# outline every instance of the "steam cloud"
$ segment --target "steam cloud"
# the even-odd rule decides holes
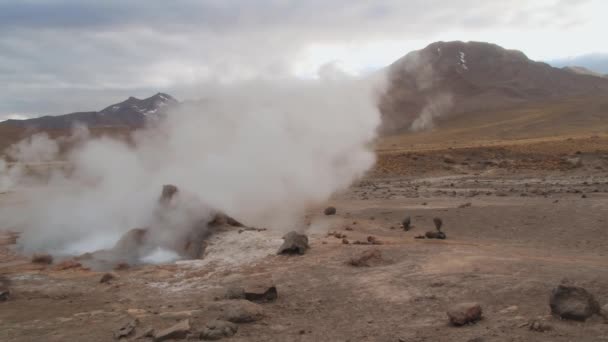
[[[24,172],[24,163],[56,161],[59,152],[58,143],[45,135],[36,135],[9,148],[7,155],[18,163],[10,163],[0,160],[0,185],[6,190],[14,190],[19,199],[15,205],[5,204],[0,209],[0,228],[21,231],[20,243],[25,252],[44,251],[59,254],[77,254],[110,247],[130,228],[155,226],[155,210],[160,189],[163,184],[176,184],[180,189],[180,210],[174,212],[162,228],[170,235],[176,227],[210,214],[203,208],[214,208],[225,212],[251,225],[287,230],[297,228],[298,219],[306,209],[325,200],[333,193],[348,186],[374,164],[374,155],[368,146],[374,138],[380,117],[373,98],[375,82],[332,78],[331,80],[307,81],[253,82],[230,86],[214,86],[204,90],[205,97],[200,101],[183,105],[160,124],[135,132],[130,143],[108,137],[89,138],[81,126],[70,139],[74,148],[66,153],[66,168],[55,168],[42,180]]]

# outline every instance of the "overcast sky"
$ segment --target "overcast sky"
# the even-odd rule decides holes
[[[421,48],[437,40],[489,41],[511,49],[519,49],[535,60],[550,60],[594,53],[608,53],[608,47],[603,36],[608,30],[608,2],[601,0],[509,0],[489,1],[467,0],[251,0],[115,0],[92,1],[74,0],[0,0],[0,118],[66,113],[81,110],[97,110],[131,96],[146,97],[162,90],[180,99],[201,97],[201,84],[209,82],[234,82],[252,78],[315,77],[321,66],[331,62],[350,73],[358,74],[385,66],[410,51]]]

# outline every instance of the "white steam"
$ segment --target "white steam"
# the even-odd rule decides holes
[[[432,129],[435,125],[435,119],[440,117],[447,113],[452,106],[452,95],[450,94],[442,93],[437,95],[431,96],[419,114],[412,123],[410,127],[412,131],[420,131]]]
[[[191,222],[209,214],[204,208],[221,210],[247,224],[285,230],[296,229],[297,220],[307,207],[324,201],[333,193],[348,186],[374,164],[374,155],[369,147],[379,123],[379,116],[373,96],[373,85],[368,82],[348,80],[320,81],[286,81],[278,83],[252,83],[226,87],[209,87],[201,101],[183,105],[157,126],[136,132],[129,143],[107,137],[85,139],[87,133],[76,129],[78,145],[66,155],[66,167],[53,169],[50,175],[33,186],[31,178],[23,173],[13,174],[11,170],[26,162],[57,160],[57,143],[45,136],[35,136],[10,148],[8,154],[19,162],[14,167],[0,161],[0,185],[15,191],[25,199],[16,206],[0,208],[0,228],[22,230],[20,242],[24,250],[75,254],[111,247],[128,229],[152,226],[172,234],[176,222]],[[188,203],[166,225],[153,220],[162,184],[176,184],[180,190],[180,201]],[[148,256],[156,261],[169,255],[160,250]]]

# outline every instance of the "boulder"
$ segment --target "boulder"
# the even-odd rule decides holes
[[[333,215],[335,215],[337,211],[335,207],[329,206],[331,207],[327,207],[324,211],[324,214],[328,216]]]
[[[429,239],[446,239],[446,235],[444,232],[438,231],[429,231],[425,233],[425,237]]]
[[[453,306],[447,311],[447,315],[449,318],[451,324],[455,326],[461,326],[466,324],[473,323],[481,319],[482,315],[482,309],[479,303],[469,302],[471,303],[463,303],[457,304]]]
[[[309,247],[308,241],[308,237],[304,234],[300,234],[294,231],[293,231],[283,236],[284,242],[279,249],[278,254],[300,254],[300,255],[304,254]]]
[[[214,320],[207,323],[200,335],[201,340],[218,340],[226,337],[230,337],[234,335],[238,330],[238,326],[232,322],[221,320]]]
[[[562,284],[552,290],[550,298],[550,306],[552,314],[560,318],[565,319],[581,321],[584,321],[593,315],[601,313],[599,304],[592,294],[582,287],[581,287]]]
[[[244,293],[245,299],[255,302],[269,302],[274,301],[278,298],[278,293],[276,287],[272,282],[259,280],[250,282],[246,285],[244,289]]]
[[[166,329],[159,331],[154,334],[154,341],[157,342],[168,340],[172,340],[185,339],[189,334],[191,329],[189,320],[186,319]]]

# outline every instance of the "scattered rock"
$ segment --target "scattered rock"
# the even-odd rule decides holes
[[[349,244],[350,244],[349,240],[345,238],[342,239],[342,244],[348,245]]]
[[[106,273],[102,275],[99,282],[102,283],[107,283],[111,281],[112,280],[116,279],[118,277],[116,274],[110,273]]]
[[[34,263],[41,264],[45,264],[47,265],[52,264],[53,261],[53,257],[49,254],[34,254],[32,257],[31,262]]]
[[[114,337],[115,339],[119,339],[128,337],[133,334],[138,323],[138,319],[134,319],[129,321],[119,328],[114,332]]]
[[[471,202],[467,202],[467,203],[462,204],[457,207],[459,208],[467,208],[472,206],[472,203]]]
[[[453,306],[446,312],[448,316],[451,324],[455,326],[461,326],[466,324],[473,323],[481,319],[482,315],[482,310],[481,306],[477,303],[461,303]]]
[[[377,249],[365,250],[361,255],[351,258],[348,262],[349,265],[357,267],[368,267],[382,263],[384,260],[381,251]]]
[[[185,339],[189,333],[191,328],[190,323],[188,319],[186,319],[166,329],[159,331],[154,334],[154,341],[157,342],[173,339],[174,340]]]
[[[535,320],[529,323],[529,330],[535,331],[538,332],[543,332],[553,330],[553,327],[549,324],[545,322],[537,320]]]
[[[407,216],[402,222],[403,229],[406,231],[409,231],[411,228],[411,220],[410,216]]]
[[[260,305],[246,300],[232,300],[234,301],[222,302],[217,302],[216,304],[222,312],[219,318],[233,323],[248,323],[258,321],[264,317],[263,309]]]
[[[584,321],[593,315],[601,313],[599,304],[592,294],[590,294],[585,288],[561,284],[552,291],[550,298],[550,305],[552,314],[561,318],[580,321]]]
[[[283,236],[284,242],[279,249],[278,254],[300,254],[300,255],[304,254],[309,247],[308,241],[308,237],[304,234],[300,234],[294,231],[293,231]]]
[[[226,337],[230,337],[234,335],[238,330],[238,326],[232,322],[220,320],[214,320],[207,323],[205,328],[201,331],[200,338],[204,340],[218,340]]]
[[[427,237],[424,235],[419,235],[414,237],[416,239],[424,239]]]
[[[324,214],[328,216],[333,215],[335,215],[337,211],[335,207],[329,206],[331,207],[327,207],[324,211]]]

